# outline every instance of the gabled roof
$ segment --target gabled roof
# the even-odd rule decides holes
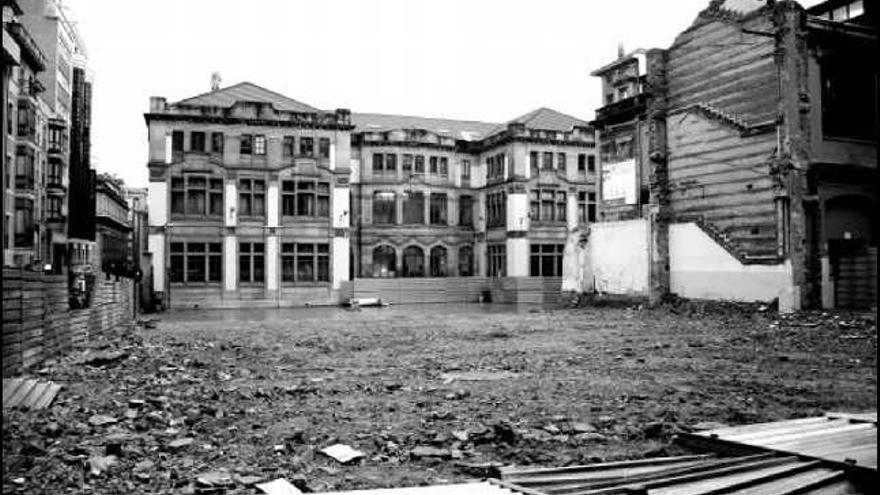
[[[498,124],[475,121],[458,120],[384,114],[362,113],[352,113],[351,120],[356,127],[355,132],[379,132],[397,129],[423,129],[444,136],[449,136],[459,140],[472,141],[486,137],[491,130],[498,126]]]
[[[575,126],[582,127],[590,127],[589,123],[585,121],[569,115],[544,107],[542,107],[509,121],[506,125],[513,124],[523,124],[527,129],[545,130],[563,132],[570,132]]]
[[[227,108],[232,106],[237,102],[259,102],[272,104],[276,110],[292,112],[311,113],[321,112],[321,110],[249,82],[243,82],[230,86],[182,100],[175,104],[180,105],[220,107]]]

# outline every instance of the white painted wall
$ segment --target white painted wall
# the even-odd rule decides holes
[[[793,294],[791,268],[788,262],[777,265],[744,265],[694,223],[670,224],[669,241],[670,263],[670,283],[672,292],[682,297],[701,299],[712,299],[736,301],[769,301],[779,297],[781,310],[793,303]]]
[[[350,187],[333,187],[332,210],[332,228],[346,228],[351,226],[350,211]]]
[[[224,204],[225,218],[225,226],[235,226],[237,223],[237,213],[236,209],[237,199],[237,188],[235,180],[227,180],[225,184]]]
[[[165,235],[161,233],[148,234],[148,249],[152,256],[153,285],[152,290],[158,292],[165,292],[165,264],[166,260],[165,251]]]
[[[349,261],[350,239],[347,237],[333,237],[331,249],[332,271],[332,289],[339,289],[341,282],[349,280]]]
[[[147,197],[149,216],[149,226],[165,226],[168,222],[168,210],[167,206],[168,194],[167,182],[150,181],[148,187],[148,199]],[[77,205],[70,205],[75,208]]]
[[[232,235],[224,237],[223,257],[224,263],[224,289],[227,291],[233,291],[237,289],[237,240],[236,236]]]
[[[507,194],[507,214],[506,225],[507,231],[527,231],[530,225],[529,216],[529,207],[528,194],[524,193]]]
[[[266,266],[266,290],[277,290],[279,283],[279,271],[278,236],[266,236],[266,256],[265,260]]]
[[[567,233],[563,259],[562,291],[587,292],[593,292],[593,273],[591,262],[589,241],[581,244],[582,235],[588,237],[589,231],[585,228],[576,227]]]
[[[267,195],[267,227],[279,227],[279,182],[270,182],[268,186]]]
[[[597,292],[624,295],[646,295],[648,290],[649,270],[648,222],[644,219],[623,221],[595,223],[591,225],[589,240],[590,258],[593,274],[593,284]],[[589,280],[583,282],[589,285]]]
[[[524,277],[529,276],[529,248],[530,244],[528,238],[514,238],[512,239],[507,239],[506,246],[506,251],[507,277]]]
[[[335,170],[336,166],[336,146],[335,142],[331,142],[329,152],[329,170]]]

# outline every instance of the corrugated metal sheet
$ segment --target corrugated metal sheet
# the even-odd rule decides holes
[[[516,492],[498,485],[487,482],[475,482],[471,483],[428,486],[424,487],[411,487],[386,489],[361,490],[337,492],[324,492],[336,495],[514,495]]]
[[[523,469],[507,468],[502,470],[502,479],[495,482],[501,486],[529,495],[577,494],[582,495],[617,494],[684,495],[733,494],[739,495],[774,494],[802,494],[825,495],[849,493],[864,493],[843,469],[838,469],[821,462],[769,453],[755,455],[732,457],[688,456],[548,469]]]
[[[13,378],[15,379],[3,379],[2,384],[2,408],[8,408],[19,407],[29,409],[41,409],[50,405],[61,388],[61,385],[51,382],[40,381],[33,379]]]
[[[865,468],[877,472],[877,416],[874,412],[863,414],[828,413],[824,416],[724,428],[681,435],[679,440],[684,444],[719,452],[730,452],[739,449],[762,449],[804,456],[840,464]]]

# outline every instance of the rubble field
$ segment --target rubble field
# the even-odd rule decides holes
[[[3,493],[263,493],[253,484],[284,478],[304,492],[432,484],[491,476],[500,465],[557,466],[687,453],[672,442],[680,431],[819,415],[826,411],[876,410],[876,325],[872,315],[811,313],[783,316],[753,307],[600,307],[552,310],[472,305],[431,305],[388,308],[171,312],[93,340],[88,348],[51,362],[28,375],[64,385],[49,408],[30,411],[3,409]]]

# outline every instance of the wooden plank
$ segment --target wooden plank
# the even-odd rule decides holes
[[[32,408],[34,404],[39,400],[49,387],[49,383],[43,382],[37,382],[31,389],[29,393],[20,400],[20,405],[27,408]]]
[[[32,379],[25,379],[21,386],[17,389],[15,393],[7,400],[9,401],[4,401],[4,407],[14,407],[20,403],[23,398],[29,394],[32,388],[36,385],[36,381]]]
[[[51,382],[45,393],[34,405],[34,409],[42,409],[48,406],[52,403],[62,387],[61,385],[53,382]]]
[[[24,379],[18,378],[11,379],[3,379],[2,386],[2,404],[7,404],[11,398],[22,385],[24,383]]]

